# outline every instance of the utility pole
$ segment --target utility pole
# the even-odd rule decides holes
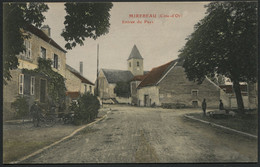
[[[97,90],[96,89],[97,92],[97,96],[99,96],[99,88],[98,90],[99,84],[98,76],[99,66],[99,44],[97,44],[97,83],[96,81],[97,85],[97,88],[96,86]]]

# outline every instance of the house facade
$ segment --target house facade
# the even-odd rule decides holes
[[[257,103],[258,105],[257,98],[257,88],[255,83],[240,83],[240,88],[243,101],[244,107],[249,109],[253,109],[257,108]],[[227,107],[232,108],[237,108],[237,102],[235,93],[233,89],[232,85],[228,84],[230,85],[220,85],[220,88],[224,91],[225,91],[229,98],[227,105]]]
[[[66,65],[65,79],[65,83],[67,90],[67,92],[79,92],[79,94],[89,93],[93,95],[94,95],[94,84],[86,78],[79,72],[70,66],[68,65]]]
[[[48,78],[45,77],[36,73],[27,73],[22,69],[27,69],[32,70],[38,67],[38,61],[37,61],[39,57],[52,60],[53,64],[52,65],[53,70],[59,73],[63,76],[65,76],[66,51],[59,46],[50,36],[50,28],[47,26],[43,26],[41,30],[31,25],[28,25],[24,31],[26,33],[30,35],[30,38],[24,40],[24,44],[26,48],[25,52],[21,53],[17,55],[19,64],[18,68],[10,71],[12,79],[6,83],[8,84],[3,86],[3,95],[4,117],[7,118],[12,117],[14,113],[14,109],[11,108],[11,103],[15,101],[18,96],[27,97],[29,101],[30,106],[34,100],[38,100],[44,104],[48,102],[47,86],[48,82]]]
[[[219,101],[221,98],[224,104],[228,102],[228,97],[225,92],[214,83],[207,78],[200,85],[187,79],[182,63],[179,59],[177,59],[158,67],[152,69],[137,87],[137,98],[138,100],[137,105],[142,106],[149,106],[153,105],[157,106],[172,105],[176,105],[180,104],[186,107],[201,107],[202,100],[205,98],[207,102],[207,106],[210,108],[218,108],[219,104]]]

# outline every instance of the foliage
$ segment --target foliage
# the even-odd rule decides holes
[[[23,69],[23,72],[29,73],[36,73],[41,74],[48,77],[47,88],[48,86],[48,94],[51,98],[52,102],[55,103],[60,104],[62,107],[64,102],[65,104],[66,89],[65,85],[65,81],[62,75],[57,72],[53,71],[51,66],[52,62],[51,60],[47,60],[43,58],[38,58],[38,67],[34,70]]]
[[[88,93],[87,94],[83,94],[78,100],[77,102],[72,102],[70,108],[69,106],[70,111],[73,111],[74,113],[74,124],[78,125],[92,121],[97,117],[99,108],[100,108],[100,104],[96,96]]]
[[[184,66],[188,79],[201,83],[209,74],[212,78],[217,74],[223,75],[231,79],[236,95],[239,110],[243,111],[244,107],[239,84],[239,82],[243,82],[256,81],[257,73],[257,2],[213,2],[206,6],[207,8],[207,14],[200,22],[195,25],[195,31],[188,37],[187,42],[183,49],[182,48],[180,56],[184,61],[183,68]]]
[[[26,28],[26,25],[30,24],[34,24],[35,26],[40,27],[45,18],[42,13],[48,11],[48,6],[43,3],[39,2],[23,3],[15,3],[9,2],[3,4],[3,72],[4,84],[7,84],[7,81],[11,79],[12,77],[9,70],[16,69],[18,66],[18,60],[16,56],[17,55],[25,50],[25,47],[23,43],[24,39],[28,38],[30,37],[21,31]]]
[[[131,93],[130,87],[130,83],[128,82],[117,82],[115,87],[114,90],[114,94],[115,92],[117,96],[122,97],[130,97]]]
[[[108,33],[110,24],[109,22],[110,16],[109,12],[113,5],[111,2],[103,3],[96,3],[92,2],[86,3],[78,3],[72,2],[74,3],[68,2],[70,3],[65,3],[65,9],[67,13],[65,17],[65,21],[64,22],[65,28],[61,34],[67,42],[66,46],[65,44],[66,49],[71,49],[77,45],[75,44],[83,45],[83,41],[87,38],[91,38],[96,39],[102,35]]]
[[[29,110],[29,104],[26,97],[24,97],[18,96],[15,101],[11,103],[11,107],[15,109],[16,111],[17,117],[20,118],[28,114]]]

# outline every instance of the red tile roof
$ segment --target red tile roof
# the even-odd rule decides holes
[[[178,58],[177,60],[174,60],[167,63],[158,67],[153,68],[147,75],[144,79],[139,85],[138,88],[142,87],[149,86],[156,84],[160,79],[168,70],[171,66],[172,65],[176,62],[177,62]]]
[[[26,30],[34,34],[45,41],[49,43],[53,46],[62,51],[65,53],[67,52],[52,39],[41,30],[32,25],[27,25],[25,29]]]
[[[234,92],[232,86],[233,85],[220,85],[219,87],[224,90],[227,94],[233,94]],[[242,95],[246,95],[247,89],[247,85],[240,85],[240,87]]]
[[[72,73],[77,77],[84,83],[92,85],[95,85],[87,79],[85,78],[80,74],[76,72],[70,70],[71,74]]]
[[[144,80],[144,79],[147,75],[148,73],[144,75],[138,75],[134,77],[131,81],[140,81]]]
[[[71,92],[67,91],[66,94],[66,96],[68,96],[73,99],[75,99],[79,97],[80,96],[80,92]]]

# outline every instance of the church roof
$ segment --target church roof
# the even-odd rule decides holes
[[[146,76],[139,85],[138,88],[141,88],[142,87],[155,85],[167,72],[178,60],[179,59],[176,59],[158,67],[153,68]]]
[[[130,55],[127,60],[134,59],[143,59],[139,51],[136,46],[137,45],[134,45],[130,54]]]
[[[103,72],[106,78],[109,83],[125,82],[131,81],[130,80],[134,77],[133,74],[129,71],[125,70],[121,70],[107,69],[101,69]]]

